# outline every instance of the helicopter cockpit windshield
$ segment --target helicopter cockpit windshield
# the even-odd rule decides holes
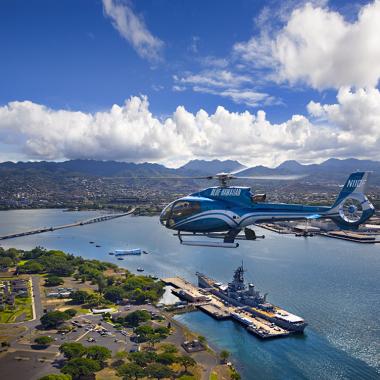
[[[176,223],[184,219],[201,211],[200,202],[196,201],[180,200],[167,206],[162,212],[160,218],[160,223],[168,227],[172,226]]]

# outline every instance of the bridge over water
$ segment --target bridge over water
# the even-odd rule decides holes
[[[53,231],[61,229],[73,227],[86,225],[105,221],[118,218],[132,214],[136,210],[133,208],[127,212],[115,214],[102,215],[100,216],[72,223],[63,225],[49,227],[45,227],[27,231],[0,236],[0,240],[10,239],[30,235],[38,234],[46,232]]]

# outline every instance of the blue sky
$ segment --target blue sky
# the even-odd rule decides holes
[[[197,0],[99,0],[31,1],[5,0],[0,5],[0,108],[0,146],[3,152],[0,159],[61,159],[78,157],[140,161],[145,160],[176,164],[194,157],[213,158],[232,158],[273,165],[286,158],[295,158],[305,162],[326,158],[330,155],[366,157],[365,150],[338,145],[345,137],[337,134],[350,128],[342,121],[347,115],[337,118],[325,105],[336,104],[345,112],[345,101],[360,98],[359,90],[364,89],[367,100],[370,89],[377,102],[379,57],[376,52],[362,58],[371,65],[358,69],[353,65],[340,69],[347,58],[339,51],[340,39],[346,39],[347,46],[359,45],[375,32],[360,24],[360,14],[365,8],[372,19],[376,17],[378,2],[358,2],[348,5],[343,1],[286,2],[242,0],[233,1]],[[262,160],[249,157],[262,155],[262,148],[231,146],[208,132],[199,110],[205,110],[212,123],[230,133],[231,115],[247,113],[254,116],[249,127],[255,130],[252,136],[256,140],[266,132],[253,124],[259,120],[258,111],[265,111],[265,122],[272,126],[286,124],[285,129],[301,142],[301,146],[262,139],[266,154]],[[94,120],[97,111],[110,116],[112,105],[117,104],[128,114],[124,102],[132,97],[139,99],[141,124],[148,113],[154,118],[151,129],[141,137],[137,135],[130,140],[141,139],[133,145],[130,141],[122,146],[117,145],[114,155],[109,129],[115,130],[112,121],[103,132]],[[74,120],[75,130],[83,129],[76,138],[97,132],[86,153],[76,151],[77,140],[64,141],[62,151],[56,151],[47,145],[61,145],[51,138],[41,142],[49,127],[49,111],[57,117],[62,129],[71,128],[55,113],[62,111],[71,120],[77,110],[92,120]],[[171,160],[159,152],[163,139],[158,131],[167,128],[173,134],[168,153],[174,156]],[[306,140],[305,122],[323,130],[323,136],[318,131],[315,142]],[[303,115],[300,137],[290,124],[295,115]],[[31,132],[26,126],[34,121],[37,113],[45,126]],[[308,48],[291,56],[297,41],[305,37]],[[308,17],[321,20],[310,28],[312,39],[307,35],[310,23],[305,21],[306,28],[296,28]],[[137,128],[128,116],[120,124],[128,124],[124,132],[128,135]],[[182,125],[175,120],[194,116],[196,126]],[[229,121],[215,114],[219,106],[228,112]],[[330,46],[329,36],[314,35],[317,42],[313,47],[314,33],[323,34],[325,29],[336,43]],[[103,146],[97,151],[96,145],[109,142],[108,154]],[[320,65],[335,67],[319,74]],[[332,140],[321,147],[329,133],[335,134]],[[186,111],[185,117],[175,110],[182,106]],[[122,154],[127,149],[136,152],[136,156]],[[44,106],[45,113],[29,109]],[[242,122],[242,129],[248,128],[240,116],[237,123]],[[187,134],[191,130],[191,143],[186,143]],[[171,147],[185,144],[179,152]],[[275,149],[275,160],[267,149]],[[327,54],[323,61],[317,62],[321,54]],[[176,125],[163,127],[174,119]],[[28,105],[28,116],[22,110]],[[69,129],[65,134],[77,133]]]

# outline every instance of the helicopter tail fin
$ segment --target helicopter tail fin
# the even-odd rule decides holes
[[[365,195],[365,191],[368,178],[370,172],[355,172],[350,175],[335,201],[335,202],[327,214],[342,228],[356,229],[359,225],[363,223],[373,215],[375,211],[373,206]]]

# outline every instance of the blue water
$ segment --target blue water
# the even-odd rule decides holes
[[[221,281],[229,281],[233,271],[244,259],[247,280],[252,281],[263,293],[269,292],[268,300],[304,318],[309,322],[305,335],[270,341],[262,341],[246,333],[244,329],[231,321],[217,322],[202,313],[192,313],[179,316],[179,320],[208,338],[209,342],[218,349],[228,349],[245,379],[380,379],[380,245],[363,245],[320,237],[315,237],[307,239],[280,235],[264,230],[265,240],[250,242],[243,242],[238,249],[223,249],[181,246],[171,232],[163,228],[156,217],[127,217],[105,222],[4,241],[1,245],[29,248],[39,245],[63,250],[86,257],[112,261],[133,271],[142,266],[146,273],[167,276],[179,275],[196,282],[195,271],[202,271]],[[0,212],[0,234],[25,230],[31,227],[56,225],[87,218],[99,214],[95,212],[63,212],[59,210],[24,210]],[[119,261],[108,255],[109,250],[139,247],[152,253]],[[94,241],[102,246],[97,248],[88,241]]]

